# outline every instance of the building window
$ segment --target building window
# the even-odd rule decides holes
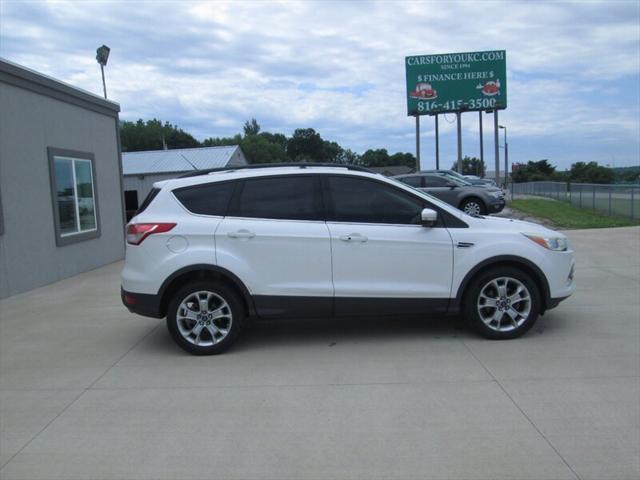
[[[48,148],[54,208],[54,217],[56,229],[56,241],[58,245],[65,245],[85,240],[99,236],[99,231],[94,160],[93,154],[60,149]]]

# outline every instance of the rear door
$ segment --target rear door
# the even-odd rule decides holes
[[[447,229],[441,224],[428,228],[420,225],[420,215],[423,208],[429,206],[426,201],[390,184],[363,177],[331,175],[325,178],[325,192],[329,213],[328,227],[331,235],[333,274],[335,293],[335,315],[406,313],[424,313],[429,310],[446,310],[451,289],[453,253],[452,241]]]
[[[320,179],[312,175],[297,174],[293,175],[250,178],[240,182],[232,200],[228,213],[216,231],[215,235],[217,264],[237,275],[244,283],[252,294],[259,316],[326,316],[331,314],[333,291],[331,275],[331,249],[329,235],[323,214]]]

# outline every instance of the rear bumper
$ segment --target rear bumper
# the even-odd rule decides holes
[[[161,299],[159,295],[134,293],[125,291],[121,286],[121,298],[124,305],[130,312],[144,316],[156,318],[161,318],[164,316],[161,312]]]

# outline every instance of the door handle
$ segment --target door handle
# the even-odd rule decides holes
[[[229,232],[227,235],[228,237],[238,239],[250,239],[256,236],[256,234],[247,230],[243,229],[235,232]]]
[[[358,233],[351,233],[353,234],[339,236],[341,237],[338,238],[342,241],[353,242],[360,242],[362,243],[367,242],[368,238],[365,236]]]

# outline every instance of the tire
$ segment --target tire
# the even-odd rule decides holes
[[[476,197],[471,197],[463,200],[460,206],[460,210],[471,215],[486,215],[487,210],[485,205],[483,201]]]
[[[528,331],[535,323],[539,315],[541,302],[539,289],[531,277],[521,270],[514,267],[505,266],[492,268],[478,275],[469,285],[463,298],[463,312],[465,320],[471,327],[484,337],[491,339],[509,339],[519,337]],[[506,296],[504,290],[500,291],[503,286],[506,290]]]
[[[246,316],[241,299],[235,291],[223,284],[205,281],[191,282],[178,291],[171,300],[168,308],[167,319],[167,325],[169,332],[176,343],[184,350],[195,355],[212,355],[222,353],[231,346],[238,337],[245,323]],[[202,305],[207,305],[205,313],[201,309]]]

